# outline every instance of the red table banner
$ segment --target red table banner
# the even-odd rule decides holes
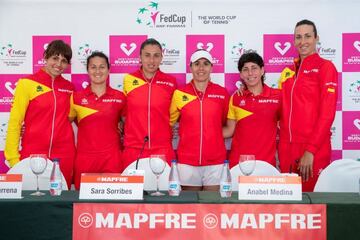
[[[321,240],[326,238],[326,205],[322,204],[205,204],[119,204],[97,203],[74,203],[73,224],[73,240],[78,240],[145,239],[241,239],[290,239],[294,240],[313,239]]]

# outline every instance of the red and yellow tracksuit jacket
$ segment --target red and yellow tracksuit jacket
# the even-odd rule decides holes
[[[73,161],[75,153],[74,137],[72,127],[68,119],[70,104],[70,96],[74,88],[72,84],[61,76],[52,79],[45,71],[41,69],[36,73],[18,81],[10,114],[5,150],[5,156],[12,167],[20,160],[27,157],[31,154],[45,154],[50,158],[60,158],[60,167],[68,183],[71,184]],[[21,150],[19,153],[19,143],[21,135],[21,129],[24,124],[24,131],[21,141]]]
[[[330,139],[331,135],[330,129],[334,119],[336,110],[338,74],[336,69],[333,63],[320,57],[317,53],[307,57],[300,62],[297,58],[291,68],[285,68],[281,74],[280,83],[280,88],[282,88],[282,109],[280,123],[280,141],[279,152],[280,164],[282,171],[288,172],[291,167],[295,171],[297,163],[306,150],[314,154],[314,164],[313,162],[314,175],[313,182],[310,181],[309,185],[315,185],[317,177],[321,170],[330,163],[331,149]],[[288,149],[292,146],[292,150]]]
[[[91,91],[91,86],[81,91],[73,93],[71,100],[71,108],[70,117],[76,117],[78,125],[77,140],[77,149],[74,172],[74,180],[76,189],[79,189],[81,173],[121,173],[122,167],[120,149],[121,145],[120,140],[120,133],[118,128],[118,124],[120,120],[123,109],[126,103],[125,95],[117,90],[107,87],[105,94],[99,97]]]
[[[185,86],[175,91],[173,96],[170,110],[171,114],[171,120],[172,126],[179,118],[179,135],[180,139],[177,151],[178,159],[179,163],[197,166],[202,166],[222,164],[226,157],[226,151],[224,141],[222,134],[222,127],[225,123],[227,114],[229,100],[229,96],[225,88],[213,83],[209,82],[207,87],[204,93],[197,91],[193,83],[192,81]]]
[[[148,141],[145,146],[145,150],[141,157],[145,157],[158,149],[163,149],[167,152],[171,152],[173,157],[172,142],[172,132],[170,124],[170,118],[169,109],[173,93],[177,86],[175,78],[158,70],[151,81],[145,80],[141,68],[139,70],[124,77],[124,83],[123,87],[127,100],[127,104],[125,114],[126,119],[125,124],[124,148],[125,167],[137,158],[140,150],[142,147],[146,136],[148,137]],[[129,154],[129,149],[135,150]],[[171,161],[171,159],[166,160]]]
[[[278,121],[280,117],[281,95],[280,90],[271,88],[264,84],[262,93],[256,96],[254,96],[250,91],[245,90],[242,97],[239,93],[234,93],[231,98],[229,104],[229,108],[228,119],[236,120],[236,125],[234,135],[232,139],[232,145],[229,159],[231,167],[238,164],[240,154],[254,154],[256,159],[266,161],[276,167],[275,152],[276,154],[276,140]]]

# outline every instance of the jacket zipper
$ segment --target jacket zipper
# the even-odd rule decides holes
[[[52,90],[54,101],[54,111],[52,120],[51,131],[49,147],[48,154],[48,156],[51,160],[51,154],[53,142],[54,133],[55,123],[56,114],[57,106],[57,101],[55,92],[54,83],[54,79],[52,79]]]
[[[150,130],[151,122],[151,94],[151,82],[149,82],[148,99],[148,147],[150,150],[151,146],[151,128]]]
[[[288,129],[289,131],[289,139],[291,143],[292,141],[292,134],[291,127],[292,119],[293,103],[293,96],[294,88],[296,84],[298,77],[299,73],[300,74],[303,61],[301,61],[298,72],[297,73],[295,78],[294,83],[291,90],[290,100],[290,104],[289,121]],[[296,70],[296,67],[295,68]]]

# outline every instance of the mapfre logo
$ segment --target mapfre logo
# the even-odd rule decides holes
[[[91,214],[89,213],[82,213],[78,218],[78,222],[81,227],[83,228],[87,228],[91,227],[91,226],[93,223],[93,218]]]

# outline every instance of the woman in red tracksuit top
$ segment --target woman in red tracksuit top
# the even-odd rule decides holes
[[[171,130],[169,109],[173,93],[177,85],[174,77],[163,72],[159,69],[163,56],[161,44],[155,39],[149,38],[142,43],[140,50],[140,56],[141,66],[136,72],[125,75],[124,79],[123,88],[127,101],[125,114],[124,143],[123,159],[125,168],[139,158],[146,158],[153,154],[164,154],[169,163],[176,157],[172,147],[172,134]]]
[[[255,156],[255,159],[263,160],[276,167],[276,161],[275,156],[277,147],[276,140],[278,125],[278,121],[280,116],[281,96],[280,90],[268,87],[264,82],[265,78],[264,62],[261,56],[253,51],[248,51],[239,58],[238,64],[238,68],[244,88],[234,93],[230,98],[228,118],[226,127],[222,128],[225,139],[233,136],[232,141],[231,150],[229,158],[231,167],[238,164],[240,155],[245,154],[251,154]]]
[[[222,127],[226,120],[229,96],[226,89],[210,81],[210,75],[212,68],[212,58],[209,52],[202,50],[197,50],[191,57],[190,66],[193,76],[193,80],[182,88],[175,90],[170,108],[172,125],[179,119],[179,135],[180,139],[177,151],[181,184],[185,190],[218,190],[222,165],[226,157],[226,151],[223,137],[222,136]]]
[[[335,116],[336,108],[338,73],[333,63],[320,57],[316,52],[316,46],[318,39],[316,27],[314,23],[308,20],[302,20],[296,24],[295,31],[295,46],[299,53],[299,59],[295,59],[294,65],[283,70],[280,81],[280,86],[282,89],[282,109],[280,121],[280,133],[279,156],[281,171],[286,172],[293,171],[298,173],[302,176],[303,184],[303,191],[313,191],[316,182],[321,171],[330,163],[331,151],[331,145],[330,140],[331,134],[330,129]]]
[[[18,81],[10,114],[5,149],[5,156],[11,167],[12,167],[21,160],[28,157],[32,154],[46,154],[49,159],[56,158],[60,158],[60,167],[69,189],[72,181],[73,163],[75,155],[75,147],[73,131],[71,124],[68,119],[70,107],[70,96],[74,88],[72,83],[65,79],[61,75],[69,65],[72,55],[72,51],[69,45],[60,40],[54,40],[48,46],[44,53],[45,66],[36,73],[21,79]],[[19,151],[20,136],[22,149]],[[21,132],[24,125],[24,133]]]
[[[126,103],[125,95],[121,92],[110,87],[107,82],[110,69],[108,57],[103,52],[93,52],[87,59],[87,69],[90,80],[90,86],[83,90],[73,94],[71,98],[71,106],[70,119],[72,120],[76,117],[78,127],[77,138],[77,149],[74,170],[74,182],[76,190],[80,188],[81,173],[120,173],[122,170],[120,134],[118,126],[122,112]]]

